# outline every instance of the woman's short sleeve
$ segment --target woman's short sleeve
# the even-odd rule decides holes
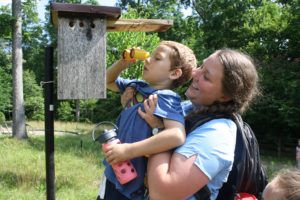
[[[181,146],[176,149],[175,152],[184,156],[188,158],[194,155],[198,156],[197,157],[194,163],[209,179],[210,181],[208,185],[212,193],[214,189],[217,191],[227,179],[233,163],[236,137],[236,131],[237,129],[235,124],[232,120],[228,119],[216,119],[208,122],[199,127],[187,135],[186,142]]]

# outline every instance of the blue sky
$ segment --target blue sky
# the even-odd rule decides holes
[[[50,0],[37,0],[38,6],[39,18],[42,20],[44,20],[45,6],[48,2]],[[106,6],[114,6],[116,2],[116,0],[98,0],[99,5]],[[0,6],[3,5],[11,4],[12,0],[0,0]],[[84,2],[83,0],[82,2]]]
[[[45,6],[48,2],[50,0],[37,0],[38,5],[38,9],[39,17],[43,22],[45,18]],[[106,6],[115,6],[116,0],[98,0],[99,5]],[[11,4],[12,0],[0,0],[0,6],[3,5]],[[183,11],[185,15],[190,15],[191,11],[190,7],[189,9]],[[84,2],[84,1],[85,0],[81,1]]]

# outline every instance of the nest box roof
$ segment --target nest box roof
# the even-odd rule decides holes
[[[121,14],[121,10],[119,7],[97,6],[78,4],[56,3],[51,3],[51,14],[52,22],[56,27],[58,23],[58,17],[78,18],[82,17],[87,18],[105,18],[107,21],[107,31],[110,32],[114,31],[115,32],[129,31],[138,32],[152,32],[150,31],[162,32],[168,30],[173,24],[173,20],[153,19],[120,19]]]

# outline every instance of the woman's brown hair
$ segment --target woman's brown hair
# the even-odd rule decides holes
[[[253,100],[260,94],[259,85],[259,79],[257,71],[253,61],[251,57],[246,54],[236,50],[230,49],[222,49],[215,52],[220,61],[224,67],[223,74],[222,87],[223,93],[232,99],[228,102],[223,103],[219,102],[215,102],[209,106],[199,106],[198,110],[192,114],[217,113],[224,113],[228,114],[235,113],[243,113],[248,107]]]

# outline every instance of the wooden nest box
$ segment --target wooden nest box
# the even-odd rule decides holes
[[[77,4],[52,3],[51,8],[52,22],[58,29],[57,45],[58,61],[57,88],[58,99],[93,99],[106,98],[106,32],[113,31],[137,31],[141,32],[156,31],[165,31],[173,25],[173,20],[147,19],[120,19],[121,9],[117,7],[96,6]]]

